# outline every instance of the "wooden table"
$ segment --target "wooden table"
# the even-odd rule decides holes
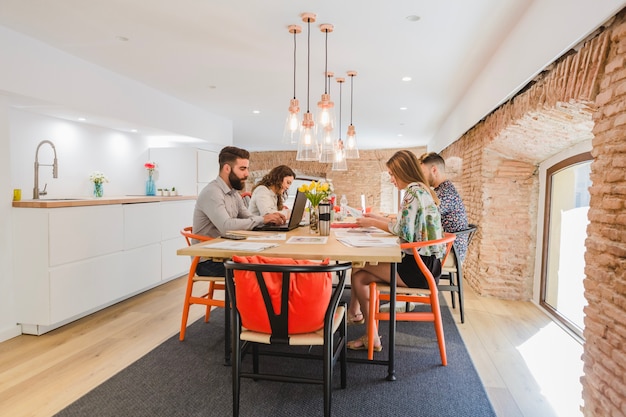
[[[395,352],[395,296],[396,274],[396,263],[401,262],[401,251],[399,245],[394,247],[349,247],[336,240],[333,230],[326,244],[289,244],[281,240],[266,240],[279,245],[259,252],[234,252],[230,250],[208,248],[207,246],[224,240],[222,239],[215,239],[208,242],[203,242],[179,249],[176,254],[184,256],[200,256],[213,259],[217,261],[230,259],[234,255],[260,255],[270,257],[280,257],[298,259],[323,260],[328,258],[332,261],[352,261],[354,266],[361,266],[367,263],[375,264],[380,263],[390,263],[391,285],[391,298],[389,328],[388,357],[387,361],[379,360],[369,361],[365,359],[361,361],[369,363],[383,364],[388,366],[387,380],[395,380],[394,356]],[[309,227],[300,227],[287,233],[287,240],[293,236],[304,236],[309,235]],[[256,236],[275,234],[275,232],[240,232]],[[229,352],[226,352],[227,358],[229,358]]]

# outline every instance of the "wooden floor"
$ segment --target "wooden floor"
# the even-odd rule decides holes
[[[178,332],[184,288],[184,279],[177,279],[150,291],[41,336],[20,336],[0,344],[0,416],[51,416],[170,337]],[[460,324],[457,310],[453,310],[458,326],[498,416],[517,417],[580,416],[581,390],[579,379],[582,372],[582,346],[556,325],[532,303],[496,300],[480,297],[467,289],[466,294],[466,323]],[[196,305],[190,320],[202,316],[202,309]],[[457,395],[462,395],[463,387],[459,386]]]

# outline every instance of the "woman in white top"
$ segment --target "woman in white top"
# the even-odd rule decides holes
[[[285,165],[280,165],[275,167],[268,173],[254,186],[248,208],[251,214],[256,215],[263,215],[275,212],[280,212],[289,218],[289,210],[283,204],[284,202],[283,197],[295,179],[295,174],[293,170]]]

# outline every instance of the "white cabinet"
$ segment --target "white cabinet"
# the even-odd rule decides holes
[[[150,160],[155,161],[158,165],[156,176],[157,188],[166,188],[170,189],[174,186],[180,195],[197,195],[199,189],[201,190],[204,185],[217,177],[219,169],[218,154],[217,152],[189,147],[190,148],[152,148],[149,150]]]
[[[192,224],[195,201],[186,201],[171,202],[162,207],[161,215],[163,216],[161,241],[162,279],[167,280],[181,275],[181,271],[188,272],[190,264],[190,258],[176,255],[176,250],[186,245],[184,238],[180,233],[183,228]]]
[[[215,152],[204,150],[199,149],[197,152],[197,183],[207,183],[215,179],[219,172],[219,154]]]
[[[189,258],[176,256],[176,250],[187,245],[178,231],[192,222],[194,200],[56,208],[13,208],[15,282],[17,315],[23,333],[41,334],[162,283],[166,280],[187,274],[189,266]]]

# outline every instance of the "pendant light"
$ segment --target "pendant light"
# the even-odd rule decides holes
[[[317,142],[315,131],[315,125],[312,113],[310,113],[309,103],[310,75],[310,23],[315,21],[316,15],[312,13],[302,13],[302,20],[307,23],[308,31],[307,66],[307,109],[302,122],[302,127],[300,130],[300,136],[298,142],[298,149],[296,157],[296,160],[301,161],[319,161],[319,148]]]
[[[321,133],[320,142],[320,156],[319,163],[329,163],[333,162],[334,158],[335,150],[335,146],[336,142],[334,138],[334,123],[323,126],[318,122],[318,129]],[[328,96],[330,96],[330,79],[335,75],[331,72],[327,72],[326,78],[328,81]]]
[[[299,116],[300,109],[299,102],[296,97],[296,35],[301,33],[301,27],[297,25],[291,25],[288,27],[289,33],[293,33],[293,42],[294,46],[293,53],[293,97],[290,101],[289,112],[286,119],[283,134],[283,143],[296,144],[296,133],[300,127]]]
[[[329,92],[330,82],[330,78],[328,75],[328,33],[333,32],[333,25],[329,24],[323,24],[319,26],[321,30],[325,35],[325,61],[324,84],[324,92],[321,97],[321,99],[318,103],[318,115],[317,120],[318,126],[318,130],[323,135],[324,130],[328,129],[333,130],[335,121],[334,118],[334,112],[333,110],[334,104],[331,100]]]
[[[337,78],[336,80],[339,84],[340,91],[339,94],[339,137],[337,141],[335,142],[333,162],[332,167],[332,171],[347,171],[347,164],[346,159],[344,154],[343,143],[341,138],[341,134],[342,96],[342,86],[345,80],[344,78]]]
[[[348,71],[347,74],[350,78],[351,82],[351,90],[350,113],[350,124],[348,128],[345,147],[346,157],[348,159],[359,159],[359,154],[356,139],[356,132],[352,121],[353,111],[353,78],[357,75],[357,71]]]

